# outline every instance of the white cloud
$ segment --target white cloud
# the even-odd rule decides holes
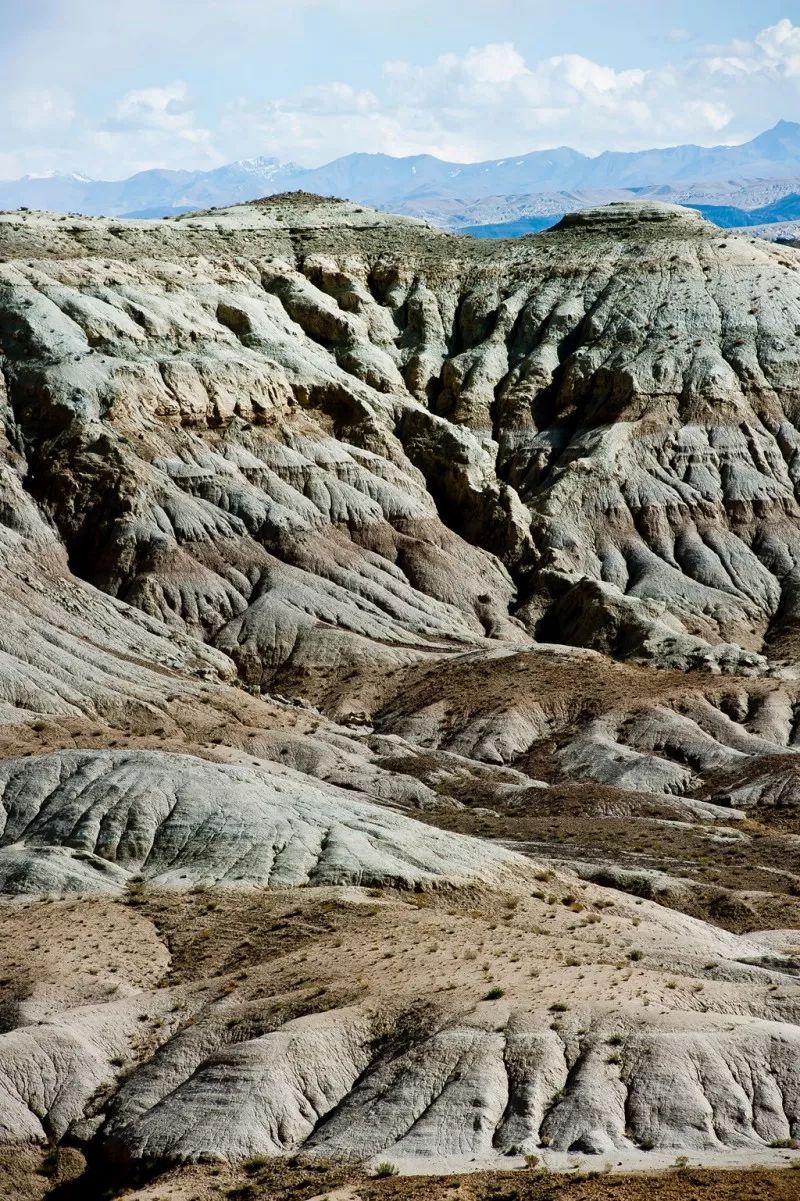
[[[180,81],[163,87],[152,87],[129,91],[118,103],[115,116],[118,125],[132,128],[157,128],[181,132],[192,125],[192,114],[188,106],[186,85]]]
[[[94,156],[113,164],[125,164],[126,173],[157,167],[175,168],[210,167],[220,164],[224,158],[216,148],[212,130],[197,124],[186,84],[180,80],[167,85],[131,90],[120,99],[111,118],[100,128],[89,133]],[[118,175],[122,173],[118,165],[111,173]]]
[[[0,90],[0,179],[17,178],[27,172],[46,171],[59,161],[62,152],[60,142],[75,121],[75,109],[72,94],[58,87],[8,86]]]
[[[317,162],[356,150],[382,148],[391,153],[404,153],[404,139],[408,136],[396,118],[372,91],[354,89],[348,84],[337,82],[305,89],[296,95],[255,106],[244,98],[229,106],[222,119],[221,134],[224,145],[250,148],[247,153],[264,153],[305,163]]]
[[[762,56],[761,61],[774,67],[787,78],[796,78],[800,73],[800,27],[793,25],[789,19],[783,19],[773,26],[761,32],[756,39],[757,52]]]
[[[403,154],[426,152],[457,160],[487,158],[565,143],[588,152],[666,145],[685,140],[712,141],[729,126],[734,110],[724,87],[709,87],[709,71],[688,70],[616,70],[577,54],[554,56],[530,66],[510,42],[472,48],[462,55],[446,54],[425,65],[394,61],[385,64],[383,95],[356,91],[339,82],[258,106],[241,100],[227,116],[226,132],[246,136],[266,152],[318,162],[355,149]]]
[[[741,141],[800,110],[800,27],[784,18],[747,41],[695,49],[691,56],[659,67],[618,69],[580,54],[562,54],[531,61],[511,41],[496,42],[442,55],[428,62],[386,61],[379,83],[368,89],[346,80],[333,80],[264,102],[245,96],[225,103],[214,113],[207,99],[201,120],[185,83],[177,81],[130,90],[117,101],[105,121],[85,128],[81,141],[76,137],[69,152],[72,162],[96,174],[120,175],[149,166],[202,167],[256,154],[271,154],[313,165],[355,150],[401,154],[430,153],[459,161],[498,157],[564,144],[589,153],[670,145],[686,141],[708,144]],[[70,99],[43,88],[20,109],[40,128],[73,118]],[[42,146],[29,154],[22,140],[2,146],[7,159],[44,166]],[[238,21],[267,10],[260,0],[230,0]],[[205,20],[223,19],[225,4],[205,3]],[[674,29],[669,36],[676,45],[692,38],[687,30]],[[288,0],[275,0],[272,13],[288,12]],[[140,0],[150,12],[156,0]],[[127,11],[132,0],[118,0]],[[359,0],[336,0],[342,6]]]
[[[64,89],[29,86],[23,86],[6,90],[0,102],[0,115],[10,128],[27,132],[39,132],[66,128],[74,120],[74,103],[71,94]]]
[[[24,172],[24,167],[19,157],[13,154],[7,154],[0,151],[0,180],[11,180],[19,178]]]
[[[355,149],[403,154],[427,152],[451,159],[476,160],[565,144],[592,154],[608,148],[637,149],[689,141],[708,144],[746,140],[783,116],[793,116],[800,101],[800,28],[785,19],[759,33],[751,42],[701,50],[685,63],[655,68],[617,70],[578,54],[563,54],[528,64],[513,43],[493,43],[469,49],[463,54],[445,54],[426,64],[392,61],[385,63],[382,94],[356,90],[345,83],[332,83],[258,106],[242,99],[227,113],[222,123],[228,140],[246,140],[252,150],[317,163]]]

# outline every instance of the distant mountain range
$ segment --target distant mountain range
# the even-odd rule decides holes
[[[276,191],[285,190],[285,180],[304,170],[294,164],[267,158],[256,158],[232,163],[210,171],[149,170],[118,181],[92,180],[80,174],[50,174],[42,176],[28,176],[12,181],[0,181],[0,209],[26,207],[92,215],[157,217],[248,200]]]
[[[233,203],[294,189],[347,198],[372,207],[424,218],[451,229],[465,229],[489,236],[506,236],[543,227],[568,209],[639,195],[670,199],[697,207],[718,224],[759,226],[800,216],[800,123],[782,121],[744,145],[707,147],[688,145],[635,152],[607,151],[593,158],[566,147],[472,164],[449,163],[429,155],[396,158],[383,154],[351,154],[314,169],[265,157],[237,161],[211,171],[146,170],[121,181],[97,181],[78,174],[53,174],[0,182],[0,209],[27,207],[86,214],[153,218]]]
[[[777,235],[779,224],[800,221],[800,180],[786,181],[798,186],[798,192],[792,192],[769,204],[749,209],[728,205],[694,203],[691,198],[672,198],[690,208],[696,209],[710,222],[722,228],[743,228],[759,227],[758,232],[763,236],[765,227],[769,230],[774,227]],[[477,237],[496,238],[518,237],[551,228],[565,213],[557,211],[546,215],[527,215],[500,222],[461,226],[460,231]],[[662,190],[661,199],[665,198]]]

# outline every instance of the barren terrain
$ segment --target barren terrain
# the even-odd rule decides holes
[[[652,203],[615,205],[566,218],[557,230],[513,243],[477,243],[351,205],[298,194],[163,222],[122,222],[31,213],[0,214],[0,589],[0,1174],[9,1197],[258,1198],[347,1201],[462,1195],[473,1201],[791,1197],[800,1127],[800,272],[800,252],[719,232],[688,211]]]

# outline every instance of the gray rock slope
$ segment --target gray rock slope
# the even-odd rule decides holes
[[[797,584],[794,399],[798,386],[799,279],[793,252],[718,233],[693,214],[666,206],[613,206],[567,218],[557,232],[490,249],[347,206],[277,201],[149,227],[10,215],[0,219],[0,237],[14,254],[1,264],[3,377],[16,443],[25,456],[31,491],[60,531],[75,569],[104,590],[213,642],[254,682],[298,652],[318,659],[381,644],[388,663],[421,644],[541,635],[680,666],[703,661],[751,671],[793,646]]]
[[[253,884],[268,887],[357,883],[412,885],[443,878],[497,881],[514,868],[513,853],[431,829],[327,784],[317,784],[288,768],[214,763],[190,757],[148,751],[64,752],[5,761],[0,767],[0,891],[58,892],[73,888],[85,893],[118,889],[135,877],[157,887],[226,884]]]
[[[754,1148],[786,1138],[797,1122],[793,1104],[783,1099],[796,1095],[798,1044],[795,1030],[744,1025],[728,1036],[700,1021],[692,1032],[654,1028],[626,1030],[620,1064],[609,1067],[608,1029],[578,1041],[518,1015],[499,1030],[478,1019],[449,1021],[404,1053],[375,1061],[369,1049],[377,1030],[359,1012],[340,1011],[296,1020],[275,1032],[219,1051],[204,1060],[179,1087],[160,1099],[141,1081],[123,1090],[107,1131],[110,1145],[155,1160],[197,1160],[213,1142],[231,1158],[285,1153],[301,1146],[319,1154],[362,1158],[387,1153],[397,1160],[445,1157],[465,1161],[519,1148],[532,1154],[543,1145],[590,1154],[613,1154],[641,1143],[660,1148],[706,1151],[723,1148]],[[224,1100],[233,1093],[244,1102],[234,1115]]]
[[[297,195],[159,224],[0,214],[0,815],[0,1138],[4,1144],[76,1143],[114,1179],[140,1165],[290,1153],[512,1163],[510,1152],[612,1154],[639,1165],[648,1148],[769,1157],[771,1144],[800,1137],[796,915],[800,697],[796,668],[798,549],[797,471],[800,299],[797,253],[716,232],[697,216],[665,205],[623,205],[578,215],[536,240],[487,247],[347,205]],[[578,811],[578,850],[523,834],[535,817]],[[690,880],[686,844],[728,865],[737,888]],[[603,821],[617,821],[612,850],[597,847]],[[647,834],[647,854],[623,839]]]
[[[720,932],[682,915],[624,897],[598,936],[571,935],[570,912],[561,905],[548,931],[538,925],[548,906],[529,893],[518,888],[512,924],[501,931],[470,895],[469,910],[425,908],[384,897],[370,908],[362,891],[321,889],[323,907],[304,890],[283,890],[278,911],[297,921],[296,933],[312,924],[317,936],[252,959],[243,974],[235,957],[222,975],[209,975],[195,962],[183,984],[164,978],[137,987],[118,977],[112,988],[83,967],[86,995],[76,1004],[42,992],[21,1004],[15,1026],[0,1035],[0,1134],[4,1141],[58,1139],[89,1143],[111,1173],[145,1165],[245,1158],[294,1152],[361,1158],[389,1154],[399,1162],[483,1161],[520,1152],[624,1155],[634,1162],[649,1148],[719,1155],[744,1149],[756,1157],[773,1143],[795,1138],[798,1124],[797,997],[786,956],[773,954],[768,967],[758,963],[758,942]],[[486,980],[471,948],[493,931],[495,963],[502,961],[507,994],[499,1001],[486,998]],[[370,924],[337,932],[323,922],[327,912],[365,911]],[[572,882],[589,915],[602,912],[604,891]],[[641,967],[620,975],[613,959],[633,946],[645,946]],[[72,923],[97,920],[95,899],[68,908]],[[58,903],[37,923],[37,946],[58,919]],[[212,901],[225,942],[225,902]],[[577,954],[564,963],[555,957],[567,941]],[[61,966],[75,941],[74,932],[60,946]],[[5,914],[6,935],[22,920]],[[201,946],[210,940],[206,925],[198,931]]]

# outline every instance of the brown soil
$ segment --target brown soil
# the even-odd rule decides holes
[[[0,1187],[9,1201],[174,1201],[304,1201],[325,1197],[329,1201],[796,1201],[800,1187],[797,1172],[788,1169],[762,1170],[675,1168],[667,1171],[620,1175],[602,1169],[591,1172],[550,1173],[528,1168],[512,1172],[482,1171],[461,1175],[375,1177],[352,1165],[300,1157],[282,1160],[253,1160],[237,1166],[200,1165],[158,1175],[146,1183],[113,1186],[99,1173],[80,1174],[80,1157],[73,1151],[60,1159],[25,1149],[17,1149],[0,1157]]]

